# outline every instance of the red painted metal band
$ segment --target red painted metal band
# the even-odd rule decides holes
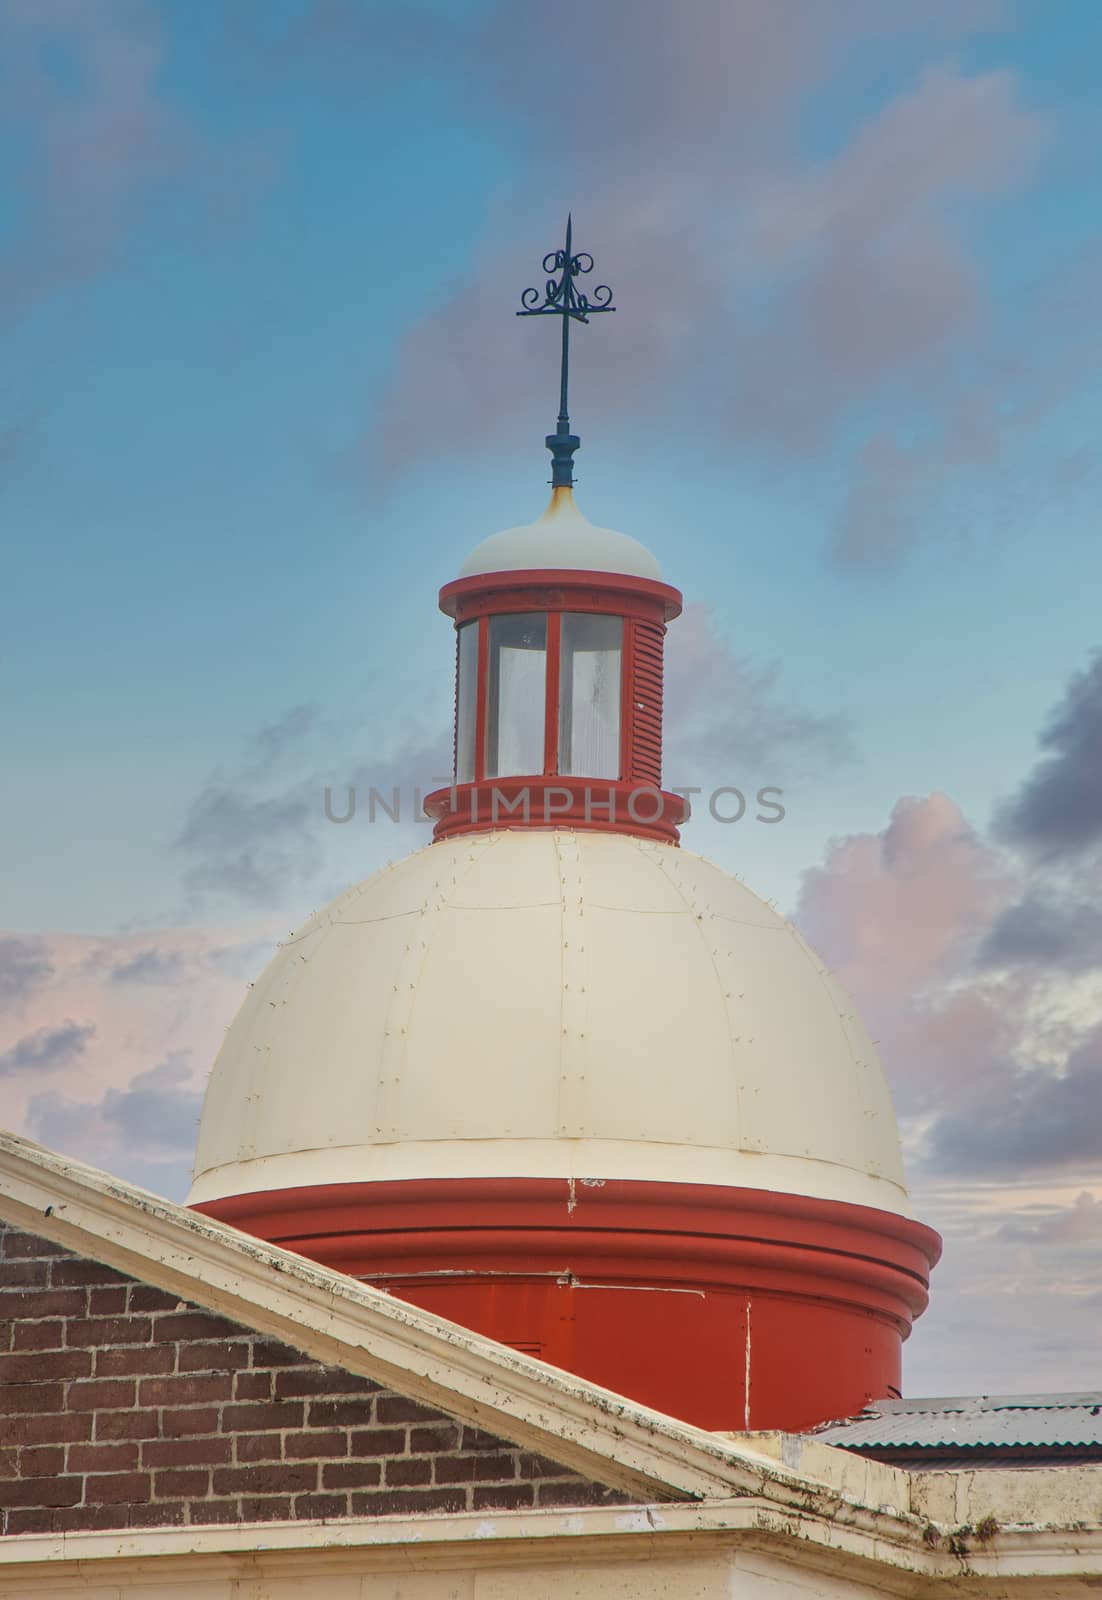
[[[458,834],[506,828],[565,828],[621,833],[677,845],[679,838],[678,826],[688,817],[688,802],[683,796],[660,790],[644,781],[619,781],[543,775],[492,779],[440,789],[427,795],[422,803],[426,815],[437,820],[433,836],[436,841]]]
[[[536,569],[524,571],[483,574],[455,580],[439,590],[440,609],[460,622],[477,615],[532,610],[596,611],[637,616],[663,623],[681,614],[682,596],[676,588],[657,581],[610,573],[552,569]]]

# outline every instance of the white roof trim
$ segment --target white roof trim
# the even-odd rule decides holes
[[[30,1231],[281,1340],[322,1362],[365,1376],[556,1460],[596,1481],[648,1498],[724,1496],[776,1470],[776,1463],[575,1377],[348,1277],[16,1137],[0,1132],[0,1216]]]

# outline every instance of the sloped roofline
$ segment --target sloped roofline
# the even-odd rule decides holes
[[[556,1460],[593,1480],[650,1499],[724,1497],[777,1476],[777,1462],[731,1446],[729,1442],[529,1357],[365,1284],[9,1133],[0,1132],[0,1218],[288,1344],[319,1361],[368,1378]]]

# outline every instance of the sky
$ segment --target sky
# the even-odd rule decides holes
[[[17,1131],[180,1199],[185,1193],[203,1085],[226,1025],[278,941],[341,888],[428,841],[413,794],[448,771],[454,643],[435,596],[480,538],[540,514],[558,394],[554,328],[512,315],[573,210],[575,246],[591,252],[618,311],[578,331],[571,370],[579,503],[594,522],[626,530],[654,551],[687,605],[668,637],[667,784],[783,790],[783,823],[717,823],[701,803],[682,837],[791,915],[852,991],[877,1039],[900,1117],[915,1213],[946,1236],[930,1306],[905,1352],[909,1393],[1052,1391],[1098,1387],[1102,1352],[1102,542],[1098,539],[1102,244],[1102,13],[1092,0],[831,0],[562,0],[552,15],[529,0],[266,0],[7,0],[0,12],[0,723],[0,1120]],[[402,818],[336,822],[349,787],[401,792]]]

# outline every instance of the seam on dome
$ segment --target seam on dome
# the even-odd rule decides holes
[[[743,1086],[736,1066],[731,1016],[725,984],[717,964],[714,951],[705,935],[702,916],[686,888],[668,872],[665,860],[660,857],[655,857],[659,870],[685,903],[686,910],[692,914],[700,937],[704,945],[717,986],[728,1043],[728,1056],[734,1085],[736,1126],[734,1132],[736,1147],[742,1149],[740,1142],[744,1127]]]

